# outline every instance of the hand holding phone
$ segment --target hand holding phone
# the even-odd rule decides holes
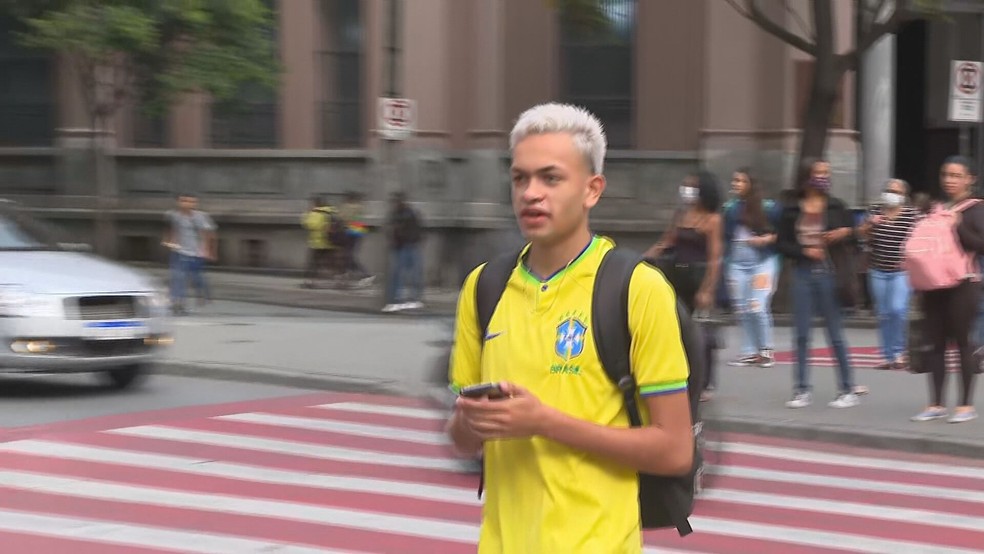
[[[484,397],[487,397],[492,400],[504,398],[505,396],[498,383],[483,383],[462,388],[459,392],[459,395],[467,398],[476,399]]]

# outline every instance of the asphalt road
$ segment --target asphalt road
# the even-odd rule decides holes
[[[308,392],[303,389],[239,382],[189,378],[156,374],[132,390],[115,391],[108,388],[94,375],[81,374],[66,376],[0,376],[0,427],[6,428],[45,424],[94,417],[189,406],[277,397]]]
[[[415,318],[329,312],[319,310],[219,301],[198,309],[192,315],[174,319],[177,340],[176,351],[201,360],[232,364],[293,362],[289,347],[291,341],[311,341],[344,328],[356,332],[345,351],[326,350],[323,359],[313,358],[309,351],[295,353],[294,358],[304,357],[304,362],[316,368],[326,364],[338,366],[341,373],[372,376],[391,367],[397,360],[384,360],[366,354],[381,337],[398,336],[412,340],[440,338],[442,320],[434,317]],[[220,380],[168,375],[152,375],[139,385],[124,391],[113,391],[95,374],[56,376],[0,375],[0,428],[20,427],[110,415],[278,397],[309,392],[306,388],[252,383],[245,380]],[[407,365],[407,376],[419,382],[426,370],[424,363],[412,367]],[[262,340],[270,336],[283,337],[278,343],[289,346],[285,350],[267,348]]]

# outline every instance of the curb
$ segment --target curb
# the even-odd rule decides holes
[[[233,365],[218,363],[159,360],[151,374],[198,378],[222,381],[237,381],[280,386],[344,392],[412,396],[425,397],[427,392],[419,385],[412,385],[394,380],[362,379],[342,375],[297,373],[262,367]]]
[[[216,287],[212,293],[213,299],[284,307],[300,308],[349,313],[382,315],[381,310],[382,306],[374,299],[370,302],[361,299],[349,302],[321,297],[295,298],[288,296],[275,297],[276,292],[271,289],[256,289],[233,292]],[[456,302],[441,300],[425,300],[426,308],[412,312],[384,314],[390,316],[416,316],[453,317],[456,310]],[[845,329],[878,329],[877,319],[872,317],[845,317],[842,321]],[[775,327],[793,327],[794,323],[792,314],[775,314],[773,318]],[[739,324],[733,316],[726,315],[721,318],[721,323],[726,326],[735,326]],[[824,327],[821,319],[815,318],[811,327],[816,328]]]
[[[798,440],[833,443],[844,445],[921,454],[932,454],[979,459],[984,458],[984,442],[978,442],[885,431],[874,432],[844,427],[810,423],[766,421],[735,417],[719,416],[704,419],[705,427],[710,431],[720,433],[740,433]]]
[[[984,458],[984,442],[977,442],[883,431],[873,432],[844,427],[809,423],[783,422],[724,416],[712,416],[704,419],[705,428],[714,433],[739,433],[807,441],[831,443],[892,451],[900,451],[922,454],[934,454],[979,459]],[[409,396],[423,399],[434,405],[434,409],[449,410],[454,403],[446,388],[432,383],[409,383],[391,380],[361,379],[343,375],[305,374],[278,370],[273,368],[253,367],[214,363],[161,360],[152,373],[157,374],[227,381],[240,381],[290,387],[347,392]]]

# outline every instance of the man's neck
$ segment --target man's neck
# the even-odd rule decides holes
[[[545,278],[553,275],[567,266],[588,246],[593,238],[590,230],[584,228],[562,242],[548,245],[533,243],[530,247],[526,263],[528,267],[535,275]]]

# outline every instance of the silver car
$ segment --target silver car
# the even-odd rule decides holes
[[[84,249],[55,241],[48,228],[29,217],[9,202],[0,201],[0,373],[62,373],[99,372],[105,374],[112,386],[122,389],[134,383],[157,359],[161,348],[172,340],[167,328],[168,301],[165,295],[155,287],[152,279],[135,270],[88,253]]]

